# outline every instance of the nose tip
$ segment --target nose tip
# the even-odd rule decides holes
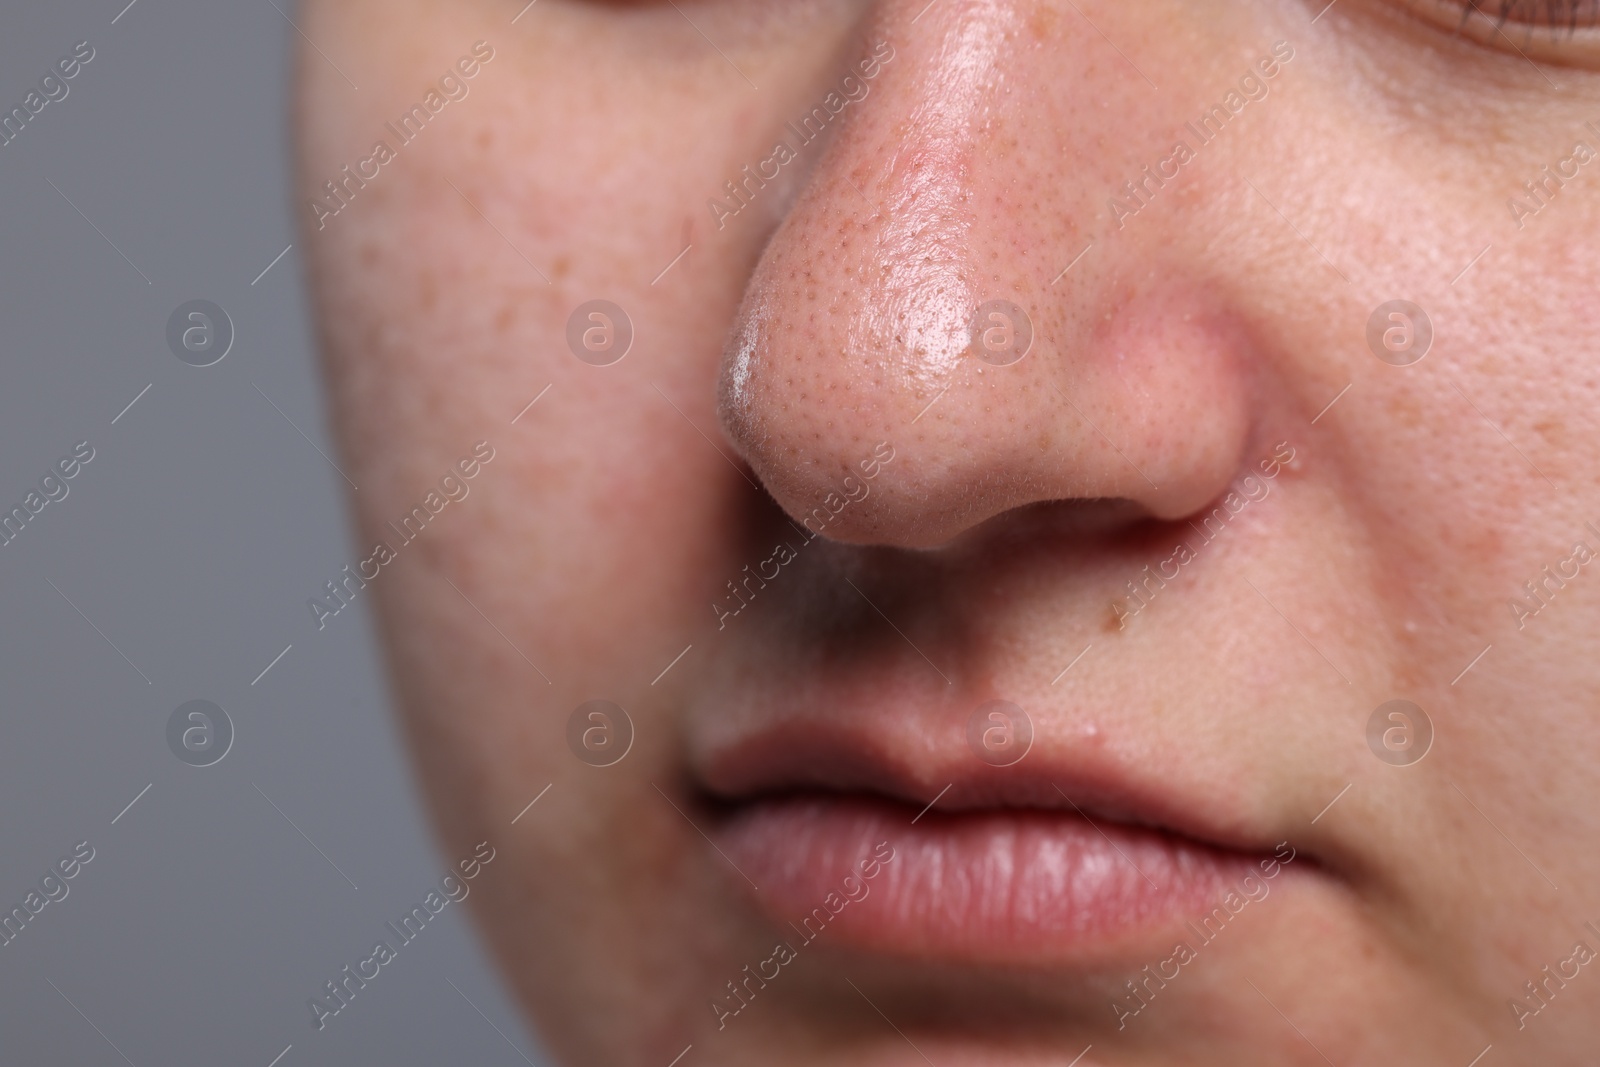
[[[970,288],[963,259],[923,227],[920,247],[904,239],[898,224],[853,216],[847,206],[819,191],[826,201],[792,217],[757,270],[725,357],[719,405],[724,427],[773,496],[796,518],[805,517],[847,478],[879,473],[909,446],[915,445],[929,506],[943,508],[941,482],[961,481],[964,472],[950,468],[939,474],[930,464],[948,464],[953,450],[972,449],[971,430],[931,415],[961,374],[968,347]],[[898,539],[881,492],[877,502],[829,525],[828,536],[847,540]],[[904,464],[882,486],[907,484]],[[927,431],[943,427],[935,441]]]
[[[1011,94],[1000,100],[993,67],[999,47],[1015,30],[1015,5],[994,0],[932,10],[918,22],[889,20],[897,58],[823,151],[751,275],[723,360],[718,407],[725,431],[780,505],[815,531],[842,541],[935,546],[1004,511],[1045,500],[1127,498],[1158,518],[1181,518],[1215,498],[1238,467],[1248,431],[1246,331],[1216,295],[1163,255],[1161,240],[1131,238],[1085,262],[1059,285],[1050,277],[1088,242],[1075,219],[1092,220],[1107,181],[1072,160],[1103,155],[1103,116],[1062,135],[1067,159],[1042,159],[1014,134],[1036,117]],[[1065,55],[1040,76],[1062,81],[1073,57]]]
[[[1019,306],[1034,334],[1030,350],[1015,364],[987,362],[982,332],[1020,333],[963,310],[958,301],[902,302],[894,309],[857,307],[865,294],[838,294],[835,305],[796,317],[788,299],[770,301],[764,313],[742,320],[725,366],[721,403],[725,429],[778,503],[813,532],[848,542],[934,547],[1005,511],[1045,501],[1121,499],[1135,503],[1137,514],[1173,521],[1199,511],[1218,496],[1245,462],[1251,416],[1245,381],[1249,333],[1203,297],[1176,286],[1142,294],[1087,331],[1070,326],[1071,310],[1046,303],[1036,319]]]

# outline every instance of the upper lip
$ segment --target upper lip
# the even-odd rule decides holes
[[[1034,746],[1019,763],[998,769],[981,762],[967,749],[961,723],[931,721],[923,715],[885,716],[795,710],[723,721],[695,747],[691,759],[701,786],[718,801],[741,803],[785,793],[816,791],[877,794],[920,809],[931,803],[940,812],[1046,809],[1165,831],[1214,847],[1245,852],[1267,852],[1282,839],[1269,813],[1251,813],[1239,793],[1237,779],[1205,781],[1194,772],[1192,759],[1133,759],[1107,745],[1050,737],[1036,716]]]

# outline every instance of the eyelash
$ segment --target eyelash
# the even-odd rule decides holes
[[[1594,24],[1600,16],[1600,0],[1463,0],[1462,24],[1466,23],[1476,15],[1501,27],[1511,24],[1536,29],[1547,29],[1554,33],[1572,33],[1582,26]]]

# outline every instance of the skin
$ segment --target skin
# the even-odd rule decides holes
[[[1367,0],[1304,4],[1005,0],[598,3],[307,1],[297,84],[298,190],[335,425],[350,475],[362,554],[480,439],[496,453],[453,505],[370,584],[416,765],[450,856],[488,839],[498,858],[471,898],[485,938],[553,1056],[562,1063],[692,1064],[1064,1064],[1092,1043],[1084,1064],[1469,1063],[1582,1064],[1600,1034],[1600,978],[1585,967],[1521,1026],[1509,1003],[1600,925],[1598,562],[1537,605],[1523,587],[1600,537],[1595,465],[1600,207],[1591,165],[1540,207],[1521,186],[1600,135],[1600,47],[1514,26],[1453,34],[1460,8]],[[819,946],[724,1032],[706,1002],[775,940],[774,928],[705,837],[704,758],[738,693],[796,692],[910,692],[929,714],[957,714],[997,695],[1030,709],[1041,757],[1079,745],[1109,765],[1175,782],[1200,812],[1297,848],[1299,873],[1119,1031],[1109,1000],[1172,939],[1061,965],[989,966]],[[895,457],[784,578],[721,629],[711,603],[883,441]],[[884,40],[894,49],[867,92],[721,228],[707,203]],[[337,215],[320,219],[307,203],[479,39],[495,56]],[[1295,456],[1219,537],[1128,619],[1127,588],[1284,441]],[[622,305],[637,331],[626,359],[596,368],[567,351],[567,316],[595,297]],[[627,708],[636,737],[620,764],[586,766],[566,746],[568,715],[592,697]],[[998,297],[1026,309],[1035,340],[1024,360],[1001,368],[973,358],[967,324],[977,303]],[[1376,759],[1365,733],[1374,708],[1398,697],[1424,708],[1435,734],[1426,759],[1405,767]],[[1436,337],[1421,362],[1393,367],[1367,347],[1368,317],[1394,298],[1426,308]],[[1208,145],[1185,130],[1283,40],[1294,56]],[[1182,138],[1195,154],[1141,206],[1120,193]],[[913,750],[904,765],[931,798],[942,782]]]

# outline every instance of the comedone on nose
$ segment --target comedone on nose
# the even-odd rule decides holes
[[[1002,106],[992,99],[988,61],[1007,31],[1011,4],[951,5],[911,26],[899,22],[893,66],[821,151],[752,274],[723,358],[718,406],[725,431],[783,509],[815,531],[841,541],[929,548],[1007,510],[1044,500],[1127,498],[1158,518],[1183,518],[1215,498],[1238,470],[1250,432],[1248,334],[1198,266],[1180,261],[1152,226],[1098,253],[1058,286],[1049,276],[1083,246],[1078,219],[1091,222],[1104,185],[1069,158],[1035,151],[1005,131],[1025,118],[1013,92]],[[1059,92],[1064,68],[1053,64],[1036,72]],[[1095,131],[1082,131],[1086,159]]]

